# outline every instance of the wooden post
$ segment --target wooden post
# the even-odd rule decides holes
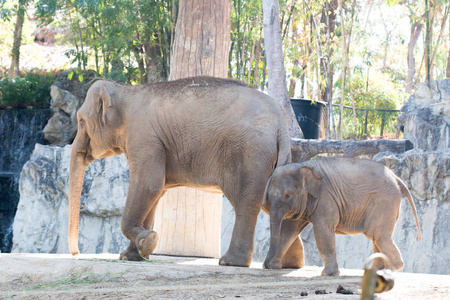
[[[175,38],[171,58],[169,80],[197,76],[210,76],[226,78],[228,74],[228,64],[230,40],[231,2],[227,0],[213,0],[209,1],[191,0],[180,0],[178,18],[175,31]],[[154,229],[159,235],[159,241],[154,253],[159,254],[187,256],[212,257],[220,257],[220,244],[222,200],[222,194],[212,194],[185,187],[169,189],[166,194],[160,200],[155,215]]]
[[[164,197],[160,199],[158,207],[155,216],[155,222],[153,230],[158,232],[160,239],[154,253],[169,255],[194,256],[205,257],[219,257],[220,253],[220,241],[222,202],[222,194],[213,194],[200,191],[191,188],[179,187],[168,191]]]

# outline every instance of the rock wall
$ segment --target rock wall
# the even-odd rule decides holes
[[[51,100],[52,116],[43,131],[45,139],[48,144],[63,146],[72,143],[77,131],[77,122],[76,115],[78,110],[83,103],[89,88],[95,80],[96,74],[94,70],[89,70],[79,73],[79,71],[70,70],[58,74],[56,81],[51,87]]]
[[[30,159],[24,166],[20,178],[20,199],[13,227],[14,238],[12,252],[41,253],[68,253],[67,237],[68,223],[68,184],[70,153],[71,146],[60,147],[37,145]],[[123,155],[111,158],[98,160],[88,167],[86,171],[81,201],[79,246],[82,253],[117,253],[124,250],[128,245],[128,241],[122,234],[120,230],[120,221],[127,194],[129,177],[127,159]]]
[[[52,99],[51,103],[53,115],[45,127],[43,131],[45,139],[48,143],[55,145],[63,146],[72,142],[75,137],[77,130],[77,122],[76,113],[84,101],[84,98],[77,97],[70,92],[63,90],[52,84],[50,94]]]
[[[411,96],[407,103],[401,110],[401,114],[399,117],[399,123],[404,129],[404,138],[409,140],[414,144],[415,148],[431,151],[450,152],[450,79],[446,79],[441,81],[432,81],[419,84],[415,94]]]
[[[42,130],[50,116],[50,109],[9,109],[7,110],[0,110],[0,252],[10,252],[12,245],[12,226],[20,196],[19,195],[19,179],[22,166],[28,161],[36,143],[43,143],[43,139]]]

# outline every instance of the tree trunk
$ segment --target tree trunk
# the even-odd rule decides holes
[[[327,0],[324,7],[322,11],[321,22],[324,26],[322,26],[321,35],[326,36],[326,40],[327,50],[326,57],[321,58],[320,69],[320,74],[321,78],[325,78],[325,88],[322,83],[320,86],[321,96],[321,101],[327,102],[328,106],[327,115],[327,139],[331,136],[330,128],[331,126],[334,138],[336,138],[336,133],[334,123],[334,119],[332,107],[332,97],[333,93],[332,88],[333,76],[333,72],[330,66],[330,59],[333,52],[331,48],[331,35],[334,34],[336,26],[336,16],[337,0],[333,0],[330,2]]]
[[[408,140],[400,140],[382,139],[376,140],[354,141],[355,140],[343,141],[329,140],[325,139],[320,141],[315,140],[291,139],[291,144],[292,162],[302,162],[310,159],[320,153],[328,153],[341,154],[346,157],[354,157],[364,155],[374,155],[380,152],[391,151],[389,152],[402,153],[414,148],[413,144]]]
[[[425,10],[426,24],[425,47],[424,51],[425,55],[425,59],[426,81],[429,81],[428,82],[433,78],[432,73],[431,56],[432,48],[431,50],[433,35],[433,18],[432,14],[433,10],[433,1],[431,1],[431,5],[428,0],[425,0]],[[431,11],[431,16],[430,14]]]
[[[16,21],[15,28],[14,30],[13,47],[11,51],[11,64],[9,72],[9,77],[18,77],[20,74],[19,62],[20,60],[20,50],[22,35],[22,30],[24,21],[25,13],[25,8],[26,0],[19,0]]]
[[[450,78],[450,48],[448,51],[447,61],[446,74],[446,78]],[[449,23],[449,33],[450,31],[450,21]],[[450,33],[449,35],[449,43],[450,41]]]
[[[346,73],[347,59],[348,59],[347,55],[346,38],[346,34],[344,18],[342,4],[342,0],[338,0],[338,9],[340,16],[341,25],[342,33],[341,41],[342,49],[342,62],[341,85],[341,94],[340,109],[338,125],[339,131],[339,140],[342,140],[343,136],[343,111],[345,92],[345,81]]]
[[[230,22],[231,4],[225,0],[204,1],[196,0],[180,0],[179,7],[178,19],[175,31],[175,38],[171,56],[169,80],[174,80],[194,76],[208,75],[209,76],[226,78],[228,73],[228,66],[230,39]]]
[[[261,47],[262,39],[259,39],[256,44],[255,65],[253,76],[253,82],[252,86],[257,88],[259,85],[259,65],[261,57],[261,51],[262,51]]]
[[[431,67],[431,69],[432,71],[435,64],[435,58],[444,32],[445,26],[446,23],[448,18],[449,12],[449,8],[447,5],[444,11],[443,16],[441,23],[441,27],[436,44],[436,45],[434,48],[431,58],[431,63],[430,61]]]
[[[228,66],[230,39],[231,6],[229,0],[213,0],[209,1],[191,0],[180,0],[173,48],[171,55],[169,80],[195,76],[210,76],[226,78],[228,73]],[[220,257],[220,232],[222,201],[222,195],[208,193],[189,188],[171,188],[160,201],[155,216],[154,230],[160,233],[160,240],[154,252],[161,254],[189,256],[214,257]]]
[[[284,58],[281,40],[281,31],[279,17],[279,5],[278,0],[263,0],[263,21],[264,31],[265,53],[267,61],[269,76],[268,94],[273,98],[279,102],[286,112],[288,118],[290,137],[303,137],[303,134],[299,126],[292,108],[287,88],[286,75],[284,65]]]
[[[414,77],[416,68],[415,66],[414,49],[420,35],[422,31],[423,25],[424,24],[417,23],[417,22],[411,25],[411,31],[410,40],[408,44],[408,51],[407,58],[408,70],[405,91],[406,93],[411,94],[413,89]]]

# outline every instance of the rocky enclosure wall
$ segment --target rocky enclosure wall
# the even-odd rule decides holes
[[[450,227],[450,170],[449,119],[450,80],[419,87],[419,91],[429,95],[427,105],[423,97],[412,96],[405,107],[402,118],[405,129],[405,137],[409,138],[413,130],[422,138],[411,138],[416,148],[401,155],[394,155],[387,153],[378,154],[374,159],[387,166],[406,182],[414,197],[423,235],[423,241],[417,241],[417,232],[411,209],[406,199],[402,200],[400,216],[394,234],[394,240],[399,247],[405,261],[405,271],[444,274],[450,274],[450,243],[447,238]],[[67,240],[67,223],[68,173],[70,146],[62,147],[37,145],[29,162],[24,166],[20,180],[20,189],[21,197],[14,225],[14,241],[13,252],[31,252],[68,253]],[[127,160],[122,156],[95,161],[87,170],[83,189],[80,225],[80,250],[85,253],[103,252],[118,253],[124,250],[129,243],[120,231],[120,219],[128,187],[128,171]],[[372,244],[363,236],[337,236],[338,262],[341,268],[362,268],[363,262],[372,253]],[[263,261],[269,248],[269,217],[262,212],[258,218],[255,239],[254,261]],[[234,221],[234,212],[229,202],[225,199],[223,205],[221,251],[223,255],[228,248]],[[301,234],[305,247],[307,265],[323,265],[317,251],[310,225]],[[434,135],[434,127],[439,128]]]

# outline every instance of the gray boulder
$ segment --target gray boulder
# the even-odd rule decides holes
[[[74,95],[70,91],[63,90],[53,84],[51,87],[51,99],[52,97],[51,106],[54,113],[43,130],[44,138],[50,144],[62,146],[72,143],[77,131],[77,120],[76,115],[78,111],[85,99]]]
[[[404,127],[404,138],[409,140],[413,143],[415,148],[431,151],[450,152],[450,79],[446,79],[441,81],[432,81],[419,84],[416,93],[410,97],[406,105],[401,110],[401,114],[399,117],[399,124]]]
[[[13,247],[12,252],[43,253],[69,253],[67,242],[68,220],[68,184],[70,153],[71,146],[62,147],[37,145],[30,159],[24,166],[21,174],[19,188],[21,196],[13,226]],[[115,157],[98,160],[88,167],[86,171],[81,201],[79,246],[81,251],[85,253],[118,253],[128,247],[128,241],[122,234],[120,230],[120,221],[127,194],[129,177],[127,159],[122,155]]]

